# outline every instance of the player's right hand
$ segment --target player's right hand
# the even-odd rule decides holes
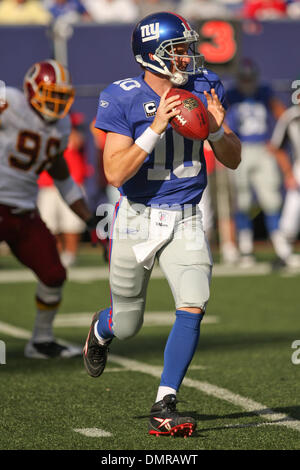
[[[166,129],[170,120],[175,116],[181,112],[175,108],[182,102],[177,98],[180,98],[180,95],[175,95],[171,97],[167,98],[166,97],[170,89],[166,90],[161,97],[159,106],[157,110],[155,118],[151,125],[151,129],[158,134],[162,134]]]

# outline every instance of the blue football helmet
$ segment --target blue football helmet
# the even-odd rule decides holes
[[[204,58],[202,54],[196,52],[196,44],[199,38],[198,34],[188,23],[184,18],[174,13],[168,12],[161,12],[149,15],[140,21],[136,26],[132,35],[132,48],[136,61],[148,70],[164,75],[169,76],[172,83],[179,86],[185,84],[188,79],[188,75],[202,73],[204,62]],[[185,43],[189,45],[188,54],[190,62],[186,70],[180,70],[177,66],[175,59],[187,57],[185,55],[175,54],[174,46]],[[170,71],[172,62],[175,66],[176,71],[173,73]]]

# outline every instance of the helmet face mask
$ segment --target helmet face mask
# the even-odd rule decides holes
[[[188,48],[186,53],[184,54],[177,53],[177,47],[187,43],[182,43],[181,37],[179,42],[175,40],[169,41],[164,41],[155,52],[155,56],[160,59],[162,59],[169,71],[171,67],[169,64],[173,64],[177,72],[183,72],[187,74],[195,75],[199,69],[203,69],[204,56],[196,52],[196,47],[194,42],[188,43]],[[178,62],[184,61],[189,58],[189,64],[183,69],[178,68]]]
[[[67,86],[60,86],[52,84],[46,85],[48,84],[40,83],[34,95],[31,100],[31,105],[48,121],[56,120],[65,117],[70,109],[74,99],[74,90]]]
[[[53,60],[46,61],[34,64],[27,73],[24,80],[24,92],[30,104],[41,116],[44,120],[50,123],[63,118],[69,112],[74,100],[74,89],[71,83],[69,72],[60,64]]]
[[[198,33],[192,29],[185,19],[180,16],[173,13],[162,12],[156,14],[150,15],[143,19],[135,28],[132,37],[132,46],[136,61],[150,71],[168,76],[173,83],[177,85],[182,85],[188,80],[188,76],[202,73],[204,62],[204,56],[196,51],[196,44],[199,38]],[[178,62],[185,60],[189,58],[189,64],[183,68],[178,68]],[[184,54],[180,54],[176,50],[178,46],[185,46],[186,50]]]

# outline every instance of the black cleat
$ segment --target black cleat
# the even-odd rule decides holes
[[[41,359],[48,359],[57,357],[66,358],[70,358],[82,355],[81,354],[81,347],[77,346],[69,345],[64,345],[60,344],[53,340],[54,341],[50,341],[41,343],[37,343],[30,341],[26,345],[24,353],[26,358]]]
[[[287,268],[287,264],[286,261],[279,257],[276,257],[271,263],[271,267],[272,271],[279,271],[284,269]]]
[[[94,327],[99,318],[100,312],[97,312],[93,317],[93,318],[89,332],[83,351],[83,355],[84,365],[89,375],[93,377],[99,377],[103,372],[105,368],[106,364],[108,351],[108,347],[112,340],[107,341],[106,344],[102,345],[99,342],[94,333]]]
[[[196,427],[196,421],[191,417],[182,416],[177,412],[176,407],[177,400],[175,395],[171,394],[165,396],[162,400],[154,404],[151,408],[149,426],[149,434],[158,436],[162,435],[181,436],[185,437],[191,436]]]

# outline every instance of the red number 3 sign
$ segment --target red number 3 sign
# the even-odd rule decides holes
[[[200,31],[202,38],[210,38],[210,42],[203,40],[199,47],[199,51],[204,55],[206,62],[217,64],[225,64],[234,58],[237,50],[237,43],[235,37],[235,31],[232,25],[224,21],[215,20],[211,21],[207,21],[201,26]]]

